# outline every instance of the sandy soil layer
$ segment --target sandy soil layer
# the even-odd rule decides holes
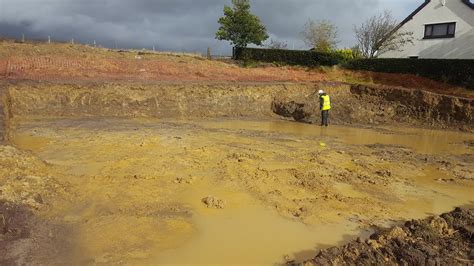
[[[366,241],[359,239],[339,248],[336,247],[321,251],[313,260],[306,261],[305,265],[338,265],[343,264],[376,265],[470,265],[474,259],[474,255],[472,250],[474,230],[474,209],[464,209],[458,208],[451,212],[421,220],[408,221],[404,225],[381,231],[374,234]]]
[[[413,218],[423,218],[429,213],[442,213],[456,206],[472,203],[473,169],[472,134],[414,129],[381,128],[373,130],[358,128],[332,127],[325,129],[310,125],[281,121],[270,122],[223,120],[197,121],[142,119],[96,119],[84,119],[16,121],[11,131],[12,146],[0,146],[0,210],[4,218],[0,242],[3,263],[63,263],[74,261],[81,263],[257,263],[261,264],[284,263],[284,258],[301,261],[309,258],[318,249],[337,244],[374,226],[382,226]]]

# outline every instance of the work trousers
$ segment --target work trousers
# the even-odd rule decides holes
[[[321,126],[328,126],[329,120],[329,110],[325,110],[321,111]]]

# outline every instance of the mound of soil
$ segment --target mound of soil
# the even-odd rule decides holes
[[[440,216],[436,216],[421,220],[414,220],[406,222],[403,226],[397,226],[388,230],[383,230],[372,235],[367,241],[355,240],[341,247],[335,247],[320,251],[318,255],[305,264],[326,265],[356,264],[361,265],[448,265],[471,264],[474,259],[474,252],[472,248],[474,241],[474,209],[464,209],[458,208],[453,211]]]

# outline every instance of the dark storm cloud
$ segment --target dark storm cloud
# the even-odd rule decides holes
[[[73,38],[78,42],[90,43],[94,40],[105,46],[112,47],[116,45],[125,48],[150,48],[154,45],[162,50],[189,51],[203,52],[208,47],[212,47],[214,53],[227,55],[230,51],[229,43],[214,40],[214,35],[218,27],[217,20],[221,16],[224,4],[230,5],[230,0],[86,0],[0,0],[0,35],[20,38],[22,32],[30,38],[47,38],[48,34],[55,39],[65,41]],[[385,9],[391,9],[397,18],[402,19],[423,1],[403,0],[252,0],[252,11],[259,16],[267,27],[271,37],[288,43],[291,48],[306,49],[299,35],[307,19],[319,20],[326,19],[333,21],[338,27],[339,38],[341,47],[353,46],[354,40],[352,29],[354,24],[359,24],[368,17]]]

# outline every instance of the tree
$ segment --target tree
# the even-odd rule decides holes
[[[288,45],[286,42],[276,40],[272,39],[271,39],[269,44],[268,44],[264,46],[270,49],[287,49]]]
[[[390,11],[385,11],[385,12],[374,16],[370,18],[359,27],[354,26],[354,30],[357,40],[359,49],[365,57],[372,58],[389,51],[400,51],[405,45],[409,43],[413,44],[413,32],[399,31],[398,27],[399,23],[394,19]]]
[[[327,20],[316,21],[316,22],[310,19],[305,25],[301,35],[306,45],[311,46],[314,50],[322,52],[329,52],[335,49],[338,42],[337,39],[337,27],[331,22]]]
[[[234,45],[238,47],[247,47],[248,44],[255,44],[260,46],[269,37],[267,33],[266,28],[262,23],[258,17],[250,12],[250,0],[232,0],[233,7],[225,6],[224,9],[224,16],[219,19],[218,22],[221,26],[216,33],[216,39],[229,41]]]

